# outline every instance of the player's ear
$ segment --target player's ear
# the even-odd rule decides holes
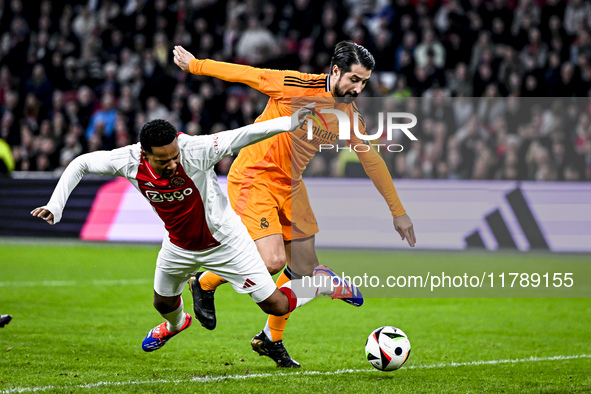
[[[340,76],[341,71],[339,67],[335,64],[332,69],[331,71],[331,75],[332,74],[336,77]]]

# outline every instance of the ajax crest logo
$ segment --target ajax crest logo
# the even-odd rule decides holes
[[[170,185],[176,187],[180,187],[184,186],[186,182],[185,179],[179,176],[175,176],[170,179]]]

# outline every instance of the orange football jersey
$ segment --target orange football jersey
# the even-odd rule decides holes
[[[315,123],[311,141],[307,135],[307,122],[291,133],[282,133],[242,149],[232,165],[228,177],[229,181],[239,183],[246,178],[262,178],[285,185],[292,184],[292,193],[296,193],[304,170],[309,162],[318,151],[321,144],[336,144],[338,137],[338,122],[336,116],[328,114],[322,117],[326,124]],[[245,84],[269,96],[269,100],[263,112],[255,121],[258,122],[291,115],[292,98],[309,98],[316,103],[316,112],[323,108],[335,108],[344,112],[352,119],[353,111],[358,112],[354,104],[336,104],[330,91],[329,76],[325,74],[308,74],[295,71],[263,69],[242,65],[206,60],[193,59],[190,63],[190,70],[193,74],[210,76],[230,82],[237,82]],[[403,215],[405,211],[399,199],[390,174],[381,156],[373,148],[357,154],[367,174],[387,202],[394,217]],[[347,143],[351,145],[363,144],[363,141],[351,133],[352,137]],[[359,114],[360,132],[365,133],[365,125]]]

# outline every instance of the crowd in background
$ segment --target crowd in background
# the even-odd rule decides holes
[[[408,145],[403,152],[383,154],[394,177],[411,178],[478,179],[591,180],[591,84],[591,2],[587,0],[351,0],[339,1],[283,0],[276,1],[238,0],[106,0],[42,1],[31,8],[22,0],[0,0],[0,138],[10,146],[16,171],[60,171],[80,153],[123,146],[137,141],[140,128],[147,121],[163,117],[188,134],[208,134],[252,123],[265,106],[267,98],[252,88],[183,73],[172,61],[172,46],[182,45],[197,57],[277,69],[293,69],[313,73],[327,72],[335,43],[349,39],[368,48],[375,56],[377,66],[363,95],[373,97],[394,97],[405,102],[419,117],[419,141]],[[320,157],[309,167],[308,176],[350,175],[339,164],[338,154]],[[224,174],[232,161],[228,159],[218,164],[218,172]],[[563,97],[551,100],[538,97]]]

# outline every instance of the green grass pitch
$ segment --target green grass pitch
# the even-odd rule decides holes
[[[213,332],[202,329],[196,319],[190,328],[173,339],[159,351],[144,354],[140,343],[148,331],[163,320],[151,306],[153,274],[158,245],[93,244],[86,243],[52,244],[47,242],[11,243],[3,240],[0,244],[0,314],[13,314],[13,322],[0,330],[0,393],[15,392],[143,392],[172,393],[214,392],[296,392],[361,392],[538,393],[591,392],[591,304],[588,298],[401,298],[397,297],[369,298],[361,308],[354,308],[340,301],[320,298],[295,311],[286,330],[284,340],[290,354],[304,366],[299,370],[279,370],[271,360],[253,353],[249,344],[250,338],[263,328],[266,317],[247,295],[237,295],[228,284],[217,292],[218,327]],[[509,264],[522,259],[540,260],[540,264],[589,265],[588,256],[442,252],[386,252],[320,250],[320,262],[339,269],[366,267],[397,262],[405,266],[442,267],[465,258],[484,268],[501,259]],[[412,345],[412,353],[406,365],[400,370],[386,373],[373,369],[364,357],[364,342],[372,330],[383,325],[395,325],[407,333]],[[190,292],[184,292],[185,310],[192,313]]]

